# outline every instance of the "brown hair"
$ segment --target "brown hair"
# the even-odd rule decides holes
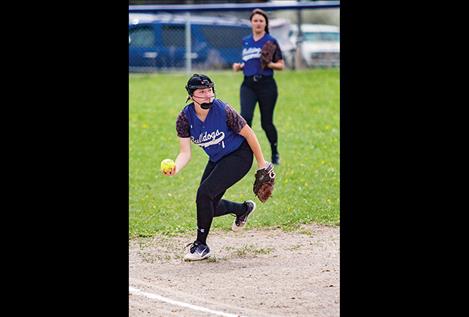
[[[269,22],[268,17],[266,12],[261,9],[257,8],[252,11],[249,19],[252,21],[252,19],[255,14],[259,14],[263,16],[264,17],[266,21],[265,32],[268,33],[269,33],[269,27],[268,29]]]

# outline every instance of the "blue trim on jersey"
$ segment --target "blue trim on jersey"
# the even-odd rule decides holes
[[[202,147],[209,157],[211,161],[216,162],[225,156],[238,149],[239,147],[245,139],[245,138],[229,128],[227,124],[226,105],[220,99],[214,99],[213,105],[210,109],[204,122],[203,122],[197,117],[194,104],[192,103],[186,106],[183,110],[190,124],[190,137],[192,142]]]
[[[278,41],[267,32],[262,38],[255,42],[252,34],[243,38],[243,44],[242,59],[244,63],[243,71],[245,76],[250,76],[262,74],[264,76],[273,76],[273,71],[271,68],[267,68],[262,71],[261,66],[260,58],[261,54],[261,50],[264,44],[269,40],[273,41],[278,46]]]

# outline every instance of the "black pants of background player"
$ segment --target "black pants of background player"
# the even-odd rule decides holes
[[[258,101],[260,110],[261,126],[270,142],[272,157],[276,154],[278,154],[277,145],[278,139],[277,130],[273,122],[274,110],[278,94],[276,82],[272,76],[268,76],[259,78],[255,78],[255,76],[245,76],[242,84],[240,90],[241,115],[247,122],[250,127],[252,127],[252,122],[256,104]]]
[[[238,149],[216,162],[208,161],[202,177],[200,185],[197,192],[196,202],[197,208],[197,241],[206,244],[206,239],[210,229],[213,217],[221,216],[232,213],[239,215],[244,214],[247,210],[247,206],[244,202],[238,203],[226,200],[222,198],[228,188],[232,186],[244,177],[249,171],[252,165],[253,159],[253,151],[245,140]]]

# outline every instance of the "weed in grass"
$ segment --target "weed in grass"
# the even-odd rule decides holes
[[[265,254],[269,254],[275,249],[271,248],[259,248],[254,245],[250,245],[246,244],[248,245],[244,245],[241,247],[236,249],[231,253],[239,257],[243,257],[254,256]]]
[[[298,245],[294,245],[286,249],[291,251],[298,250],[300,248],[301,248],[302,245],[300,244],[296,244]]]
[[[219,259],[214,255],[211,256],[206,260],[211,263],[219,262]]]

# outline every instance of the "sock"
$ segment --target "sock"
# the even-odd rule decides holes
[[[271,148],[272,156],[275,156],[273,155],[278,154],[277,143],[276,141],[275,143],[271,144]]]
[[[226,200],[222,199],[219,204],[217,209],[216,210],[215,217],[216,217],[228,214],[234,214],[238,216],[243,215],[247,210],[247,205],[243,202],[244,203],[239,203]]]
[[[199,228],[197,230],[197,241],[206,245],[206,240],[208,235],[208,231],[207,229]]]
[[[246,203],[247,202],[244,202],[238,205],[241,205],[241,208],[239,208],[233,213],[237,216],[241,216],[245,214],[247,212],[248,206]]]

